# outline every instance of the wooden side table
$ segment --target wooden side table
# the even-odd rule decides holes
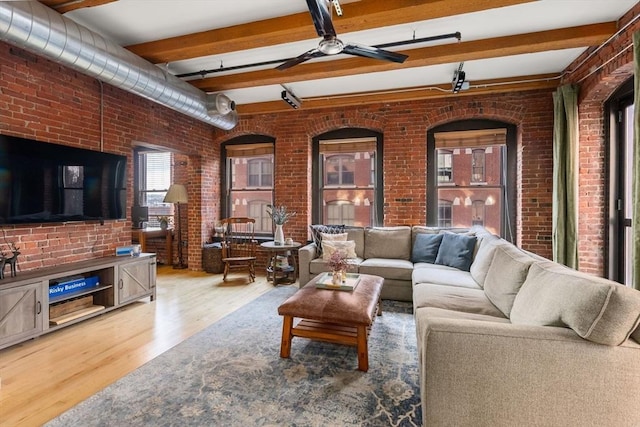
[[[149,228],[145,228],[143,229],[132,229],[132,242],[138,242],[141,246],[141,251],[146,252],[147,239],[158,238],[164,238],[166,247],[167,259],[167,265],[173,265],[173,255],[172,250],[173,246],[172,241],[173,233],[173,229]]]
[[[293,271],[294,277],[294,282],[297,278],[298,268],[297,269],[298,259],[298,249],[303,245],[297,241],[290,244],[276,244],[273,240],[268,242],[263,242],[260,246],[268,252],[271,259],[271,266],[272,282],[275,287],[278,283],[277,269],[276,264],[278,254],[291,251],[294,261]],[[267,280],[269,276],[269,271],[267,271]]]

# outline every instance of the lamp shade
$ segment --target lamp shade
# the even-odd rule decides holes
[[[187,192],[185,186],[181,184],[172,184],[169,188],[163,201],[165,203],[187,203],[188,201]]]

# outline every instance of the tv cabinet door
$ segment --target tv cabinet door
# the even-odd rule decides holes
[[[39,335],[43,332],[43,316],[42,283],[38,282],[30,284],[2,290],[0,290],[0,349]]]
[[[118,267],[118,304],[124,304],[150,295],[152,301],[155,297],[155,290],[156,266],[155,257],[150,257],[138,260],[140,261],[123,264]]]

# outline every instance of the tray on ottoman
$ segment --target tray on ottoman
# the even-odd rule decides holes
[[[384,279],[378,276],[361,274],[359,284],[352,292],[344,292],[333,290],[316,288],[316,283],[319,277],[315,278],[280,305],[277,312],[283,316],[283,329],[281,345],[281,357],[286,358],[290,356],[292,337],[300,337],[356,346],[358,355],[358,370],[368,371],[368,334],[376,315],[381,315],[380,295]],[[294,318],[302,319],[294,326]]]

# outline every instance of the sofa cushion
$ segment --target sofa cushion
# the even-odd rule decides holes
[[[371,227],[365,229],[365,248],[364,259],[375,258],[382,258],[410,260],[411,252],[411,227],[405,226],[400,226],[396,227]]]
[[[438,252],[443,236],[442,234],[431,234],[421,233],[416,235],[413,245],[411,255],[411,260],[413,263],[424,262],[434,264],[437,256]]]
[[[386,279],[393,279],[409,281],[411,280],[413,265],[410,261],[398,259],[376,258],[369,258],[364,260],[358,265],[358,273],[369,274],[383,277]]]
[[[345,226],[345,233],[346,231],[348,236],[347,240],[351,240],[355,241],[356,245],[356,250],[355,248],[356,253],[359,258],[364,258],[364,227],[350,226]]]
[[[453,267],[435,264],[419,263],[414,265],[414,269],[412,275],[412,280],[413,284],[424,283],[429,283],[443,285],[465,287],[475,289],[480,289],[479,286],[471,276],[469,272],[462,271]]]
[[[457,233],[444,233],[442,241],[439,247],[435,263],[457,268],[464,271],[468,271],[472,262],[476,241],[476,237]]]
[[[491,264],[488,269],[484,283],[484,290],[491,302],[495,305],[509,318],[516,295],[527,277],[528,270],[533,262],[532,258],[510,243],[496,245]]]
[[[492,316],[501,318],[505,317],[501,311],[492,304],[481,289],[473,289],[451,286],[420,283],[415,285],[413,291],[413,299],[414,311],[419,308],[430,307],[469,313]]]
[[[328,261],[335,251],[341,252],[347,257],[345,258],[353,259],[357,257],[355,250],[355,241],[343,241],[329,240],[323,239],[322,244],[323,253],[322,257],[324,261]],[[346,239],[346,233],[344,233],[345,237]]]
[[[543,261],[533,264],[527,278],[515,300],[511,315],[511,321],[515,323],[546,326],[566,326],[572,329],[582,338],[605,345],[621,345],[637,327],[640,321],[640,292],[608,280],[576,271],[549,261]]]
[[[312,277],[321,273],[332,271],[331,270],[326,261],[321,258],[316,258],[311,260],[309,264],[309,273]],[[361,258],[357,258],[353,259],[349,259],[349,264],[347,270],[349,272],[358,273],[358,268],[359,264],[363,261]]]
[[[476,282],[482,287],[484,286],[484,282],[492,260],[497,242],[501,241],[500,237],[490,234],[486,234],[481,237],[480,242],[469,271]]]
[[[312,239],[316,245],[317,255],[320,256],[322,255],[322,244],[321,246],[322,238],[322,233],[329,234],[339,234],[345,232],[345,225],[328,225],[314,224],[309,226],[309,228],[311,233]]]

